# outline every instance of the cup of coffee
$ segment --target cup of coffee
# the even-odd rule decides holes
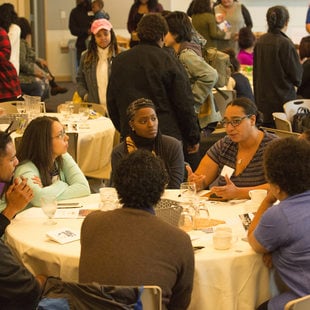
[[[249,191],[249,195],[251,199],[251,202],[256,203],[254,204],[260,205],[261,203],[267,195],[267,190],[263,189],[255,189],[257,190],[253,190]]]
[[[233,244],[237,241],[237,237],[233,235],[232,228],[226,225],[220,225],[215,228],[215,230],[213,236],[213,245],[215,249],[220,250],[225,250],[230,249]]]

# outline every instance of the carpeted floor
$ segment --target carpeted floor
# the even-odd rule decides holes
[[[71,101],[73,96],[73,94],[76,90],[76,84],[72,82],[57,82],[58,85],[62,87],[64,87],[68,89],[68,92],[67,92],[63,94],[59,94],[55,96],[51,96],[47,99],[45,100],[46,108],[47,112],[56,112],[57,110],[57,106],[62,103],[65,103],[65,101]]]

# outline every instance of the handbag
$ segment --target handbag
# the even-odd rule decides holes
[[[304,107],[299,107],[296,114],[293,116],[292,127],[293,131],[296,132],[301,133],[307,130],[308,129],[310,129],[310,111],[308,108]]]

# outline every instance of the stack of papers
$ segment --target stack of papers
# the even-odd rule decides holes
[[[80,239],[80,233],[79,231],[75,231],[71,229],[67,228],[58,228],[60,229],[52,230],[47,232],[47,236],[54,241],[59,242],[57,243],[64,244],[70,242],[75,241]]]

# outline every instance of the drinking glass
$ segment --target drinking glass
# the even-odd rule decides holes
[[[57,209],[57,201],[56,196],[52,195],[45,195],[45,196],[41,198],[41,207],[43,211],[48,218],[49,219],[45,222],[43,223],[46,225],[53,225],[57,223],[53,220],[53,216],[54,216]]]
[[[83,128],[88,128],[87,124],[86,123],[87,119],[88,121],[89,115],[89,108],[87,107],[80,107],[78,113],[79,111],[79,116],[81,123],[80,127]]]
[[[197,199],[196,192],[196,184],[193,182],[183,182],[182,184],[181,182],[180,189],[181,205],[188,208],[189,207],[194,207],[195,204]]]
[[[25,114],[26,112],[26,106],[24,101],[17,101],[16,103],[16,107],[19,114]]]
[[[188,209],[184,209],[181,214],[179,219],[178,226],[181,229],[186,232],[191,231],[194,227],[194,222],[193,217],[190,213]]]

